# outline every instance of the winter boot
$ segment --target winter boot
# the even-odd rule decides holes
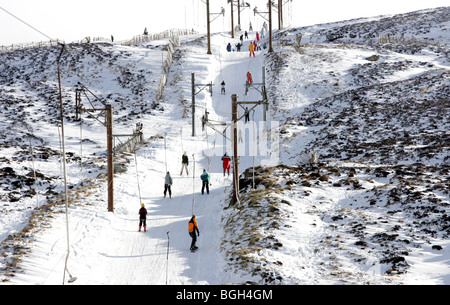
[[[141,232],[141,226],[139,226],[139,232]]]
[[[144,226],[144,232],[146,232],[146,226]]]

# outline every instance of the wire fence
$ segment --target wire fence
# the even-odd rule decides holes
[[[175,36],[169,40],[169,44],[167,46],[167,56],[162,65],[163,73],[161,76],[157,90],[156,96],[157,100],[161,100],[163,94],[163,90],[167,82],[167,79],[170,67],[173,61],[173,55],[175,51],[175,47],[181,46],[180,45],[180,41],[179,36]]]
[[[199,33],[193,30],[179,29],[171,29],[158,34],[138,35],[133,37],[132,39],[114,42],[112,38],[96,37],[86,37],[82,39],[77,41],[73,41],[72,43],[110,43],[120,45],[129,46],[136,45],[142,43],[165,39],[173,37],[185,36],[190,35],[195,35]],[[1,45],[0,48],[0,53],[11,52],[11,51],[44,47],[55,46],[59,44],[63,44],[66,42],[63,40],[53,40],[51,41],[46,41],[14,44],[5,46]]]
[[[13,51],[22,49],[41,48],[41,47],[56,46],[61,43],[65,42],[61,40],[57,40],[55,41],[38,42],[28,43],[14,44],[7,46],[0,46],[0,53],[10,52]]]

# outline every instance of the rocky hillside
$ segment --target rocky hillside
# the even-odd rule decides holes
[[[277,33],[277,51],[267,57],[270,107],[282,127],[280,145],[282,165],[271,168],[255,168],[256,179],[253,187],[253,169],[248,169],[241,178],[241,206],[230,213],[228,237],[236,246],[228,255],[233,265],[260,276],[263,283],[444,283],[449,271],[444,262],[449,258],[450,212],[450,62],[448,45],[450,41],[450,7],[367,20],[363,19],[287,30]],[[319,153],[319,163],[309,165],[305,156],[314,151]],[[231,240],[233,232],[247,232],[235,241]],[[431,258],[442,268],[428,266],[426,261]]]

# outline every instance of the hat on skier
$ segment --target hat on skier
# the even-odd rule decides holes
[[[144,207],[144,203],[142,203],[141,205],[142,209]]]

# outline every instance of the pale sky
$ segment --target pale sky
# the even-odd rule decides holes
[[[4,11],[6,10],[53,39],[61,39],[68,43],[82,39],[87,36],[109,38],[112,34],[116,41],[130,39],[134,36],[142,34],[146,26],[149,33],[158,33],[171,28],[185,28],[194,29],[200,32],[206,32],[206,0],[130,0],[126,1],[106,0],[79,0],[75,1],[59,0],[0,0],[0,45],[45,41],[50,40],[36,31],[25,25]],[[285,4],[284,15],[285,26],[301,26],[366,17],[403,13],[421,9],[432,8],[449,5],[449,0],[381,0],[368,2],[359,0],[315,0],[311,1],[303,0],[283,0]],[[229,31],[231,23],[230,6],[226,0],[210,0],[210,13],[215,14],[221,12],[221,7],[225,7],[225,17],[212,14],[211,19],[218,17],[211,23],[212,31],[217,32]],[[265,20],[259,15],[254,16],[253,10],[256,5],[259,12],[267,12],[267,0],[243,0],[251,5],[251,9],[245,9],[241,14],[241,21],[243,29],[248,29],[249,20],[253,23],[254,29],[260,27]],[[274,30],[278,26],[274,15]],[[235,25],[237,22],[237,12],[235,12]]]

